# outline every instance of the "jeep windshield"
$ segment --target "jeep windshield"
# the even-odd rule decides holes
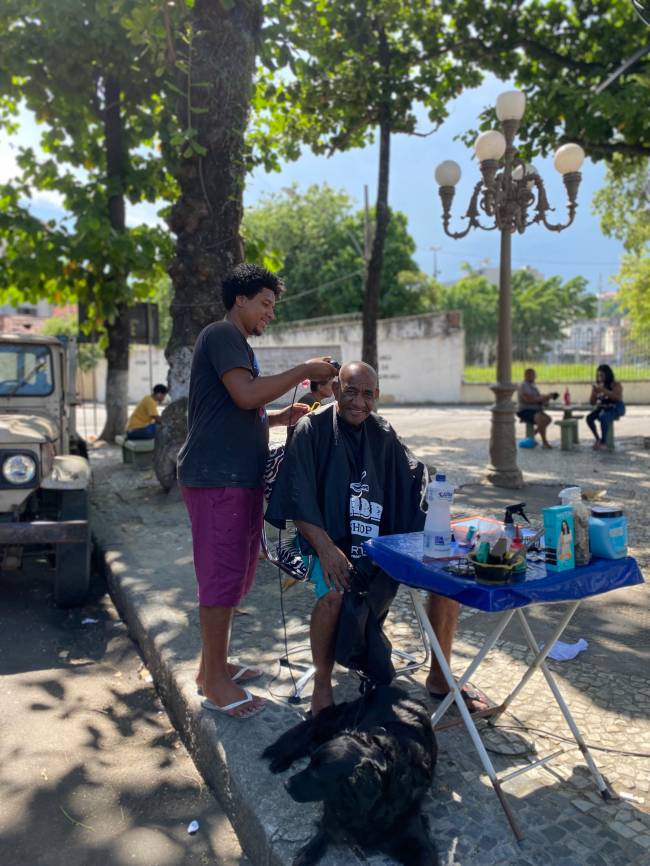
[[[19,397],[47,396],[53,392],[53,368],[51,352],[47,346],[31,344],[0,345],[0,397],[14,396]]]

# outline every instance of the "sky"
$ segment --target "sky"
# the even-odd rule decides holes
[[[454,138],[471,128],[476,128],[478,115],[508,86],[489,76],[479,88],[466,91],[449,105],[449,117],[435,133],[426,138],[398,135],[392,137],[391,172],[389,199],[391,207],[404,212],[417,247],[415,257],[420,268],[429,274],[433,272],[433,246],[439,247],[437,254],[438,277],[443,282],[453,281],[461,275],[461,265],[498,267],[498,236],[496,232],[471,231],[463,240],[452,240],[442,231],[441,206],[433,174],[437,164],[444,159],[453,159],[461,165],[462,173],[453,204],[451,231],[465,227],[461,215],[465,212],[473,186],[480,176],[472,150]],[[591,207],[592,194],[603,184],[605,169],[602,163],[595,164],[587,160],[584,164],[576,218],[573,225],[562,233],[551,232],[540,226],[533,226],[513,238],[513,267],[531,266],[546,276],[558,275],[565,279],[580,275],[585,276],[592,291],[613,289],[609,279],[617,270],[623,246],[617,241],[604,237]],[[364,184],[368,185],[371,203],[375,198],[378,167],[376,144],[329,157],[315,156],[307,151],[296,162],[283,165],[281,172],[267,173],[260,169],[248,178],[245,194],[245,206],[256,205],[265,194],[276,192],[295,183],[303,190],[312,184],[327,184],[347,192],[358,208],[362,205]],[[0,140],[0,183],[9,180],[14,173],[16,147],[22,145],[37,148],[40,131],[30,114],[22,112],[20,133],[12,140]],[[550,203],[557,211],[549,216],[553,221],[564,222],[566,196],[561,177],[552,166],[552,157],[533,160],[545,182]],[[61,203],[55,193],[38,193],[33,200],[33,212],[43,219],[61,216]],[[146,204],[128,208],[128,224],[157,221],[156,206]],[[431,128],[423,112],[420,132],[427,132]]]

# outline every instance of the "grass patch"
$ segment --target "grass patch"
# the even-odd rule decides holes
[[[546,383],[562,383],[585,382],[593,381],[597,365],[585,364],[550,364],[530,362],[512,362],[512,382],[518,382],[523,381],[525,369],[532,366],[536,371],[538,381]],[[615,376],[622,382],[644,380],[650,379],[650,362],[636,365],[623,365],[614,367]],[[463,376],[463,382],[470,384],[489,384],[496,381],[496,367],[465,366]]]

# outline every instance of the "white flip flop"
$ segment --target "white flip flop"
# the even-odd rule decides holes
[[[252,671],[256,669],[246,665],[242,665],[239,669],[231,678],[232,682],[236,682],[248,671]],[[257,680],[264,675],[264,671],[259,671],[256,675],[247,678],[244,682],[249,683]],[[197,695],[202,696],[204,693],[201,687],[197,686],[196,691]]]
[[[255,668],[246,665],[242,665],[239,669],[231,678],[233,682],[236,682],[248,672],[257,670],[257,673],[250,677],[247,677],[244,682],[251,682],[256,680],[263,676],[263,671],[258,670]]]
[[[218,712],[235,719],[243,720],[251,718],[257,715],[266,709],[266,702],[261,704],[251,712],[244,715],[232,715],[229,711],[254,701],[254,697],[250,691],[243,689],[246,696],[244,699],[231,703],[222,707],[217,705],[208,699],[202,700],[202,706],[206,709],[212,712]]]

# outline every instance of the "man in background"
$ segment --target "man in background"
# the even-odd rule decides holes
[[[161,383],[154,386],[152,395],[147,395],[139,402],[127,421],[126,432],[127,439],[134,440],[143,440],[155,438],[156,427],[160,422],[158,411],[158,406],[163,403],[168,392],[167,387]]]
[[[333,379],[321,382],[317,381],[310,381],[310,389],[301,395],[297,402],[311,406],[317,403],[321,405],[326,405],[330,403],[334,400],[332,385]]]
[[[542,410],[553,399],[557,399],[558,393],[541,394],[535,383],[536,373],[533,368],[527,368],[524,373],[524,381],[518,386],[518,404],[517,415],[521,421],[535,424],[535,433],[539,433],[544,448],[550,449],[552,447],[546,438],[546,431],[552,420],[548,414]]]

